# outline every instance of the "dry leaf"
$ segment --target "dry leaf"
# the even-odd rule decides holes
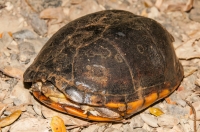
[[[192,9],[194,1],[195,0],[188,0],[187,4],[186,5],[183,9],[183,11],[190,11],[188,10]]]
[[[148,0],[144,0],[144,4],[146,8],[147,7],[148,9],[148,7],[152,7],[153,5],[152,1]]]
[[[12,77],[22,80],[23,80],[23,73],[24,73],[21,69],[9,66],[5,66],[4,68],[0,69],[0,71],[1,71],[5,74]]]
[[[10,115],[1,119],[0,120],[0,127],[2,127],[7,126],[11,124],[16,120],[18,119],[22,112],[21,110],[18,110],[14,112]]]
[[[149,110],[150,113],[155,116],[159,116],[163,114],[164,114],[163,111],[158,108],[150,107]]]
[[[36,118],[38,117],[26,117],[28,118],[24,118],[19,120],[13,124],[11,125],[10,132],[48,132],[49,130],[50,124],[49,126],[50,122],[48,119],[43,119],[40,117]]]
[[[25,112],[26,110],[27,105],[23,104],[22,105],[16,106],[8,106],[10,107],[6,108],[6,111],[8,111],[12,113],[18,110]]]
[[[182,59],[186,59],[187,61],[187,59],[200,58],[200,37],[198,36],[193,38],[192,38],[185,42],[183,44],[176,48],[176,53],[178,57],[178,58]]]
[[[169,5],[167,9],[167,11],[187,11],[191,10],[191,9],[193,6],[194,0],[187,0],[189,1],[185,4],[186,3],[178,3],[173,5]]]
[[[15,15],[9,15],[6,13],[2,13],[1,17],[0,18],[0,23],[1,21],[0,28],[0,32],[15,32],[22,28],[23,24],[22,24],[24,20],[23,20],[22,16],[20,19],[19,16]]]
[[[64,122],[60,117],[56,116],[54,116],[51,121],[51,128],[53,132],[67,132],[66,128],[64,124]]]
[[[31,101],[31,96],[29,90],[30,89],[25,89],[22,81],[17,81],[19,82],[15,85],[10,94],[10,98],[17,100],[18,100],[17,103],[15,102],[16,105],[20,105],[29,104],[33,103]]]
[[[55,19],[55,21],[51,22],[51,24],[54,23],[52,24],[63,22],[66,18],[65,14],[64,13],[62,8],[60,7],[56,8],[48,8],[43,10],[40,14],[40,18],[47,19]]]

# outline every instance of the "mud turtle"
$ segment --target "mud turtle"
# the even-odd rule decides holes
[[[172,44],[174,40],[171,34],[166,31],[167,30],[154,20],[133,14],[129,12],[120,10],[107,10],[90,14],[77,19],[67,24],[51,37],[49,41],[46,43],[33,63],[24,74],[24,82],[32,82],[32,87],[33,95],[44,104],[59,111],[72,115],[91,120],[100,121],[117,121],[126,118],[143,109],[149,106],[155,102],[167,96],[177,88],[183,77],[183,70],[182,66],[177,58]]]

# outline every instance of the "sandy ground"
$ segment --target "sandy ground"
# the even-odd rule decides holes
[[[194,131],[194,120],[196,120],[196,129],[200,132],[199,124],[200,114],[200,99],[199,95],[200,91],[200,39],[200,2],[189,0],[177,0],[175,3],[174,0],[116,0],[59,0],[55,1],[51,0],[1,0],[0,3],[0,127],[2,132],[23,132],[21,131],[43,132],[52,131],[53,126],[60,128],[56,132],[65,132],[60,130],[62,127],[70,132],[132,132],[190,132]],[[103,122],[94,122],[81,119],[75,117],[60,113],[48,108],[37,101],[32,95],[28,87],[23,84],[23,74],[33,61],[43,46],[51,36],[63,26],[73,20],[90,13],[110,9],[117,9],[129,11],[135,14],[154,19],[163,25],[173,36],[175,40],[174,47],[177,55],[184,68],[184,78],[181,84],[173,94],[150,107],[159,109],[152,109],[159,112],[152,113],[149,108],[119,123]],[[60,121],[55,116],[59,116],[64,123],[57,126],[51,125],[52,119],[57,119],[56,123]],[[157,117],[160,110],[163,114]],[[195,111],[188,105],[192,105]]]

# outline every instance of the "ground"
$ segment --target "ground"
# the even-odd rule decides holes
[[[72,132],[102,132],[100,131],[109,132],[170,132],[187,132],[194,131],[194,113],[196,113],[196,127],[198,132],[200,132],[199,122],[200,116],[200,88],[200,19],[199,15],[200,9],[200,2],[191,0],[166,0],[108,0],[33,0],[1,0],[0,3],[0,127],[2,132],[7,132],[32,131],[43,132],[52,131],[51,126],[52,117],[58,116],[63,120],[67,131]],[[172,34],[175,39],[174,46],[177,55],[184,68],[184,78],[177,90],[168,97],[153,105],[151,107],[160,109],[163,114],[157,117],[149,111],[149,108],[119,123],[108,123],[90,122],[54,111],[46,107],[33,98],[28,88],[23,83],[23,74],[27,68],[33,61],[42,47],[55,32],[64,25],[73,20],[83,15],[98,11],[109,9],[117,9],[126,10],[136,14],[151,18],[159,22]],[[196,112],[189,106],[192,105]]]

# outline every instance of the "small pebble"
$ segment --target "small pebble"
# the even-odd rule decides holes
[[[8,92],[7,90],[0,90],[0,102],[5,98]]]
[[[189,18],[194,21],[199,22],[200,22],[200,9],[199,8],[195,8],[191,10],[189,14]]]
[[[93,1],[89,0],[84,0],[84,1],[77,5],[72,5],[70,8],[69,12],[69,16],[70,20],[73,20],[77,18],[93,12],[100,11],[101,9],[97,3],[98,2],[91,0]],[[90,6],[90,8],[86,8],[89,4]]]
[[[19,60],[24,63],[25,63],[25,64],[29,62],[33,54],[34,55],[35,54],[35,50],[33,44],[28,42],[23,42],[19,44],[19,49],[20,53],[19,54]]]
[[[9,11],[13,9],[13,5],[9,2],[6,2],[5,5],[6,5],[5,9]]]
[[[184,108],[186,107],[182,107],[179,105],[175,105],[167,104],[167,108],[165,109],[167,109],[167,113],[173,115],[175,117],[179,117],[177,118],[183,117],[189,113],[189,109]]]
[[[34,32],[27,29],[23,29],[23,30],[18,31],[14,33],[13,34],[13,38],[16,39],[33,39],[38,37],[38,35]]]
[[[14,101],[10,98],[6,98],[8,99],[4,99],[2,103],[7,104],[12,104],[13,102]]]
[[[172,128],[173,126],[178,124],[179,123],[179,119],[173,116],[165,114],[162,115],[158,117],[158,122],[159,126]]]
[[[82,130],[82,132],[93,132],[100,127],[97,125],[90,125],[90,126]]]
[[[193,126],[190,126],[187,120],[188,119],[182,119],[181,118],[180,123],[183,128],[183,131],[186,132],[191,132],[193,130],[191,130]]]
[[[149,132],[153,129],[148,125],[149,124],[144,123],[142,128],[148,131]]]
[[[153,127],[158,127],[158,123],[157,125],[158,121],[153,115],[145,114],[140,114],[140,115],[144,122]]]
[[[30,106],[26,105],[26,108],[27,112],[33,115],[36,114],[35,111],[34,111],[32,106]]]
[[[68,3],[72,0],[68,1],[70,0],[37,0],[39,1],[32,0],[28,0],[29,5],[32,9],[33,10],[37,12],[40,12],[45,9],[50,7],[54,8],[59,7],[62,5],[62,2],[67,1]]]
[[[127,132],[132,132],[133,131],[133,127],[132,129],[131,126],[128,124],[126,124],[122,126],[122,131]]]
[[[22,104],[21,100],[20,100],[16,98],[14,98],[13,101],[16,106],[17,104],[17,106]]]
[[[194,93],[189,97],[191,97],[190,100],[190,102],[198,102],[200,99],[199,95],[195,93]],[[198,92],[198,91],[197,90],[197,92]]]
[[[33,29],[38,35],[42,35],[43,37],[47,32],[47,25],[45,21],[39,18],[39,15],[35,13],[31,13],[23,12],[22,15],[26,18],[27,22],[31,25]]]
[[[150,10],[150,14],[149,12],[148,17],[154,19],[160,15],[160,13],[156,7],[152,7]]]
[[[182,106],[183,107],[187,106],[186,105],[186,102],[181,99],[177,99],[176,102],[178,104]]]
[[[156,132],[168,132],[172,129],[169,128],[160,127],[156,128]]]
[[[181,129],[180,125],[176,125],[171,129],[174,130],[176,132],[183,132],[182,127]]]
[[[144,122],[141,117],[142,116],[136,115],[132,117],[130,121],[130,124],[129,124],[133,129],[136,128],[141,128],[143,126]]]
[[[142,128],[137,128],[132,131],[134,132],[148,132],[148,131]]]
[[[24,86],[22,81],[19,81],[14,87],[11,92],[11,93],[10,97],[14,99],[13,100],[15,99],[14,104],[15,102],[15,105],[27,104],[31,104],[31,96],[29,90],[24,88],[23,86]]]
[[[12,40],[13,41],[11,36],[8,34],[10,33],[4,32],[1,39],[0,40],[0,52],[5,50],[10,43],[11,45]]]
[[[185,99],[192,94],[192,91],[190,90],[184,90],[177,92],[178,96],[182,99]]]
[[[123,131],[113,128],[108,128],[103,132],[123,132]]]
[[[10,58],[11,56],[11,60],[15,60],[18,59],[18,54],[12,53],[11,52]]]
[[[120,124],[112,124],[112,127],[118,129],[120,129],[122,126],[122,124],[118,123]]]
[[[33,131],[36,132],[47,132],[49,131],[49,127],[48,129],[50,122],[50,120],[39,118],[36,117],[32,118],[28,117],[30,118],[25,118],[21,119],[14,123],[12,125],[10,129],[11,132],[24,132],[22,131],[26,132],[24,131],[29,132]]]
[[[4,115],[8,115],[7,116],[11,114],[13,112],[5,110],[4,113]]]

